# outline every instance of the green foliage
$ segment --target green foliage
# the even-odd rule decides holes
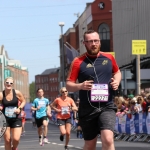
[[[31,82],[33,83],[30,83],[30,88],[29,86],[30,90],[29,88],[30,92],[30,102],[34,102],[33,101],[36,97],[35,84],[35,82]]]

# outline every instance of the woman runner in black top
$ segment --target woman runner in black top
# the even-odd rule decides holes
[[[0,101],[2,104],[3,108],[2,110],[6,118],[7,124],[7,129],[4,135],[5,146],[5,150],[17,150],[17,146],[18,146],[22,130],[22,123],[21,118],[18,117],[21,112],[22,109],[25,105],[25,100],[21,92],[17,90],[14,90],[13,87],[14,81],[12,77],[9,77],[5,79],[4,83],[5,87],[5,90],[2,92],[0,92]],[[18,105],[20,101],[20,103],[22,104]],[[14,145],[13,146],[13,147],[10,146]],[[11,142],[12,140],[12,144]]]

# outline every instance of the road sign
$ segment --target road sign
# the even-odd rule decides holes
[[[132,40],[132,55],[146,55],[147,51],[147,41],[145,40]]]

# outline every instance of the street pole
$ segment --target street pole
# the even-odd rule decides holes
[[[61,27],[61,50],[62,56],[61,54],[62,58],[61,66],[62,68],[62,87],[66,86],[65,85],[65,74],[64,67],[65,69],[64,64],[64,51],[63,38],[63,30],[64,22],[59,22],[59,26]]]
[[[141,91],[140,92],[141,86],[140,73],[140,55],[136,55],[136,77],[137,75],[136,84],[137,87],[135,88],[137,89],[136,93],[139,95]]]

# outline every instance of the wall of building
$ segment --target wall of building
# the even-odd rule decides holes
[[[147,40],[147,55],[145,56],[150,56],[150,44],[149,46],[150,40],[150,32],[149,28],[150,22],[149,17],[150,19],[150,10],[149,8],[150,4],[150,0],[113,0],[112,3],[112,7],[113,27],[113,40],[115,55],[119,66],[121,67],[122,65],[129,64],[134,57],[136,56],[132,55],[132,40]],[[145,57],[144,55],[140,57]]]

